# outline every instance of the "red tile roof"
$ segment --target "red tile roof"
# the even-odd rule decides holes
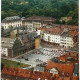
[[[60,56],[59,59],[65,62],[66,62],[66,57],[67,59],[68,55],[62,55],[64,56]]]
[[[74,76],[73,75],[72,80],[79,80],[79,77],[78,76]]]
[[[71,80],[70,77],[59,77],[55,80]]]
[[[21,77],[26,78],[31,78],[37,80],[38,78],[42,78],[40,79],[43,80],[47,79],[52,80],[52,78],[54,78],[53,74],[52,74],[48,72],[39,72],[35,71],[27,70],[16,68],[11,68],[7,67],[9,68],[5,67],[4,67],[2,71],[2,74],[6,75],[4,74],[8,75]]]
[[[55,20],[55,18],[50,17],[38,16],[33,16],[26,19],[29,20],[43,20],[41,21],[45,20],[46,22],[46,20],[51,21]]]
[[[61,34],[62,33],[62,29],[56,27],[52,27],[50,28],[46,28],[45,31],[46,33],[53,34]]]
[[[2,71],[2,75],[8,75],[10,77],[11,76],[11,77],[30,78],[30,79],[35,79],[35,80],[38,80],[39,77],[42,80],[48,79],[48,80],[71,80],[71,77],[73,80],[79,80],[79,77],[73,76],[72,77],[71,76],[68,76],[66,77],[66,76],[60,76],[60,75],[56,74],[53,75],[53,74],[50,73],[49,72],[37,72],[38,71],[24,70],[24,69],[19,69],[19,68],[10,68],[9,67],[7,68],[7,67],[4,67]],[[71,69],[71,66],[70,65],[68,66],[67,65],[62,66],[62,65],[59,65],[60,68],[59,68],[60,70],[59,71],[64,71],[64,72],[66,71],[69,72],[70,74],[72,73],[72,68],[74,68],[72,67]],[[52,63],[50,61],[48,65],[50,64],[53,64],[51,65],[49,67],[47,66],[47,68],[50,68],[52,66],[52,67],[58,64]],[[66,68],[64,69],[64,68]],[[66,66],[66,67],[65,66]],[[68,70],[69,69],[69,70]],[[5,78],[6,78],[6,77]]]
[[[69,32],[69,35],[73,35],[71,36],[75,35],[79,35],[78,30],[79,29],[78,26],[68,25],[53,25],[53,27],[47,28],[45,28],[45,32],[52,34],[61,34],[64,29],[64,28],[68,28]]]
[[[59,72],[59,75],[63,76],[62,75],[63,71],[64,73],[64,74],[66,77],[68,72],[70,77],[72,75],[74,66],[70,64],[63,64],[50,61],[49,60],[47,67],[46,65],[46,69],[57,68],[58,68]]]
[[[70,30],[78,31],[79,29],[79,27],[78,26],[70,25],[58,25],[56,26],[62,29],[67,28]]]
[[[69,35],[74,36],[79,36],[79,32],[75,31],[69,31]]]

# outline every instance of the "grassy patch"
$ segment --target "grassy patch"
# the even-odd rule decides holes
[[[7,67],[18,68],[22,68],[30,66],[30,65],[17,62],[9,60],[3,59],[1,59],[1,63],[5,64],[3,65]]]

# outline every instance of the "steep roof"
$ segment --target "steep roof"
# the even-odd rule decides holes
[[[58,68],[59,72],[59,75],[63,76],[62,75],[64,74],[66,76],[71,76],[73,72],[73,67],[74,69],[73,65],[69,64],[63,64],[50,61],[49,60],[47,67],[46,65],[46,69],[57,68]],[[67,74],[68,74],[69,75],[67,75]]]
[[[20,38],[14,38],[16,39],[9,38],[1,37],[1,47],[10,48],[12,48],[15,41],[15,40],[19,40],[21,42],[22,46],[23,44]]]
[[[9,75],[17,77],[29,78],[33,79],[38,80],[39,77],[41,80],[49,79],[47,80],[53,80],[50,78],[54,78],[54,77],[51,73],[47,72],[40,72],[36,71],[26,70],[17,68],[13,68],[7,67],[9,68],[5,67],[4,67],[2,71],[3,76],[5,73],[5,75]]]
[[[75,31],[69,31],[69,35],[72,36],[79,36],[79,32]]]
[[[66,62],[66,57],[67,59],[68,55],[64,55],[59,57],[60,59],[61,60],[65,62]]]
[[[59,36],[62,32],[63,31],[59,28],[55,27],[50,27],[52,28],[46,28],[45,31],[46,33],[53,34],[59,34]]]

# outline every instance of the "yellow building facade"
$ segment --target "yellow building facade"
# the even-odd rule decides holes
[[[41,39],[37,38],[35,40],[35,47],[37,50],[40,46],[40,40]]]

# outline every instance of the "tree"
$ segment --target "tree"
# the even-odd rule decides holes
[[[66,16],[71,9],[70,5],[63,5],[65,6],[61,6],[60,9],[61,13],[63,13],[62,17],[63,16]]]
[[[78,27],[79,21],[78,23],[78,19],[74,19],[74,20],[69,21],[65,24],[70,25],[77,25]]]
[[[77,7],[74,11],[70,11],[68,15],[69,16],[73,17],[72,18],[72,20],[67,22],[68,25],[78,25],[79,24],[78,20],[79,22],[78,18],[79,14],[78,16],[78,9]]]
[[[62,23],[58,20],[60,19],[55,19],[57,20],[53,23],[57,24],[61,24]]]
[[[7,16],[18,16],[17,12],[14,10],[9,9],[11,10],[7,11]]]
[[[78,0],[38,0],[40,1],[36,0],[27,0],[29,2],[30,3],[21,5],[20,3],[21,1],[26,2],[26,0],[7,0],[2,0],[2,6],[1,4],[2,10],[2,15],[1,19],[2,19],[9,16],[16,16],[14,15],[18,16],[17,15],[21,17],[29,17],[34,15],[45,16],[53,17],[59,19],[62,17],[68,16],[70,16],[68,15],[73,16],[73,18],[78,16],[75,9],[76,9],[78,8]],[[74,15],[74,10],[75,10],[75,14]],[[13,2],[12,4],[10,3]]]
[[[1,11],[1,20],[3,20],[7,15],[8,14],[4,11]]]

